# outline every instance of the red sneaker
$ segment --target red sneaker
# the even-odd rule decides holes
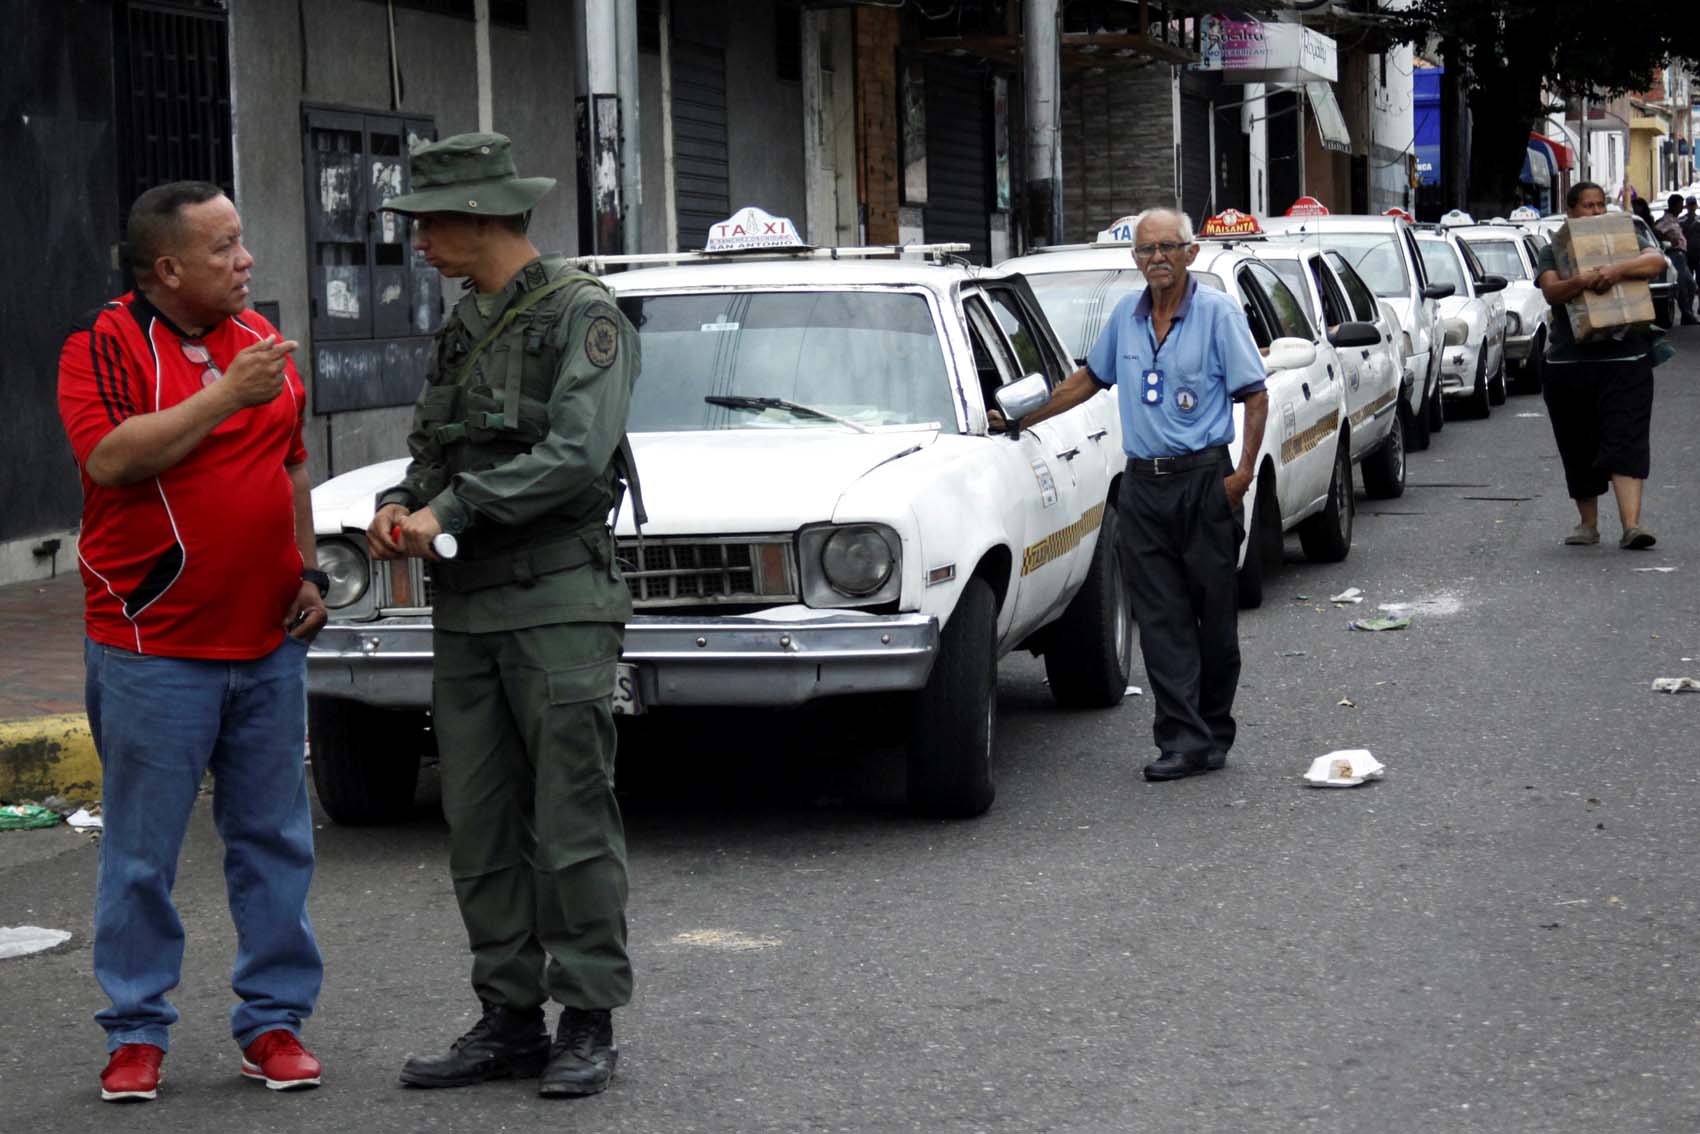
[[[321,1063],[301,1045],[296,1035],[285,1029],[274,1029],[263,1034],[245,1049],[242,1070],[244,1077],[263,1082],[271,1090],[285,1090],[317,1087],[321,1081]]]
[[[148,1044],[124,1044],[112,1053],[101,1076],[103,1100],[115,1102],[152,1100],[156,1098],[158,1085],[161,1079],[160,1066],[164,1053],[161,1048]]]

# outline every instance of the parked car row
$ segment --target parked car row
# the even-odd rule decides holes
[[[628,509],[615,516],[616,543],[634,604],[613,705],[626,715],[711,706],[784,709],[831,696],[897,698],[910,805],[923,815],[974,816],[992,804],[997,661],[1016,649],[1043,657],[1052,696],[1064,707],[1110,707],[1124,695],[1136,640],[1115,544],[1115,501],[1125,461],[1112,391],[1034,426],[1020,424],[1084,356],[1118,298],[1144,283],[1131,258],[1131,227],[1096,244],[1020,258],[987,271],[957,259],[962,244],[902,249],[815,249],[728,237],[701,253],[583,259],[604,277],[640,336],[644,362],[628,420],[649,517],[640,534]],[[1432,282],[1418,235],[1400,218],[1329,218],[1248,240],[1242,216],[1222,216],[1191,268],[1199,281],[1236,299],[1265,358],[1271,410],[1246,511],[1241,604],[1256,605],[1290,530],[1314,560],[1343,560],[1352,548],[1356,464],[1369,494],[1392,497],[1404,491],[1407,452],[1440,426],[1446,352],[1489,341],[1504,353],[1504,326],[1470,337],[1467,320],[1435,309],[1451,290]],[[387,822],[409,810],[421,761],[430,755],[431,574],[424,562],[373,563],[363,540],[380,491],[400,481],[406,460],[387,461],[335,477],[313,490],[320,565],[331,577],[331,620],[309,653],[311,767],[322,806],[340,823]],[[796,232],[789,222],[747,209],[716,232]],[[994,408],[1012,425],[999,433],[987,426]]]

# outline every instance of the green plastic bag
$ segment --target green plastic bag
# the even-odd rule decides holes
[[[64,821],[60,815],[48,808],[33,804],[0,805],[0,831],[53,827]]]

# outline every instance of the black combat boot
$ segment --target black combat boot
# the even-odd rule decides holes
[[[538,1094],[548,1097],[575,1097],[595,1094],[605,1089],[614,1071],[619,1051],[613,1043],[611,1012],[606,1009],[581,1009],[564,1006],[558,1025],[555,1042],[550,1049],[548,1063],[543,1071]]]
[[[457,1087],[510,1077],[535,1078],[549,1060],[550,1044],[542,1008],[518,1009],[483,1002],[483,1014],[478,1022],[452,1044],[448,1052],[440,1057],[409,1056],[400,1074],[401,1084],[423,1088]]]

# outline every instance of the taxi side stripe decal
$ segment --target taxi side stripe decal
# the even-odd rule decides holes
[[[1396,400],[1398,395],[1397,391],[1388,391],[1372,402],[1367,404],[1349,418],[1350,423],[1354,428],[1376,415]]]
[[[1098,528],[1102,521],[1105,505],[1101,502],[1086,510],[1077,521],[1047,536],[1042,540],[1026,548],[1023,557],[1021,573],[1024,577],[1056,558],[1073,550],[1081,543],[1087,533]]]
[[[1319,445],[1323,440],[1333,435],[1339,422],[1339,411],[1335,410],[1305,430],[1282,442],[1282,458],[1284,463],[1290,462]]]

